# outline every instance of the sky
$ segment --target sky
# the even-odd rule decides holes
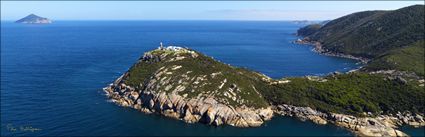
[[[424,4],[424,1],[265,1],[261,2],[257,1],[120,1],[122,2],[114,1],[1,1],[1,20],[17,20],[31,13],[54,20],[325,20],[334,19],[355,12],[369,10],[392,10],[416,4]]]

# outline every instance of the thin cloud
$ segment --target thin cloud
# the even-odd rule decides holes
[[[337,18],[339,17],[351,13],[348,11],[332,11],[334,10],[321,11],[305,10],[307,11],[295,10],[297,11],[292,10],[288,10],[268,9],[241,9],[237,10],[231,9],[224,9],[220,10],[215,10],[205,11],[213,15],[236,19],[259,20],[306,20],[304,19],[313,20],[324,20]]]

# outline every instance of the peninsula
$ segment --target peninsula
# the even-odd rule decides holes
[[[162,47],[145,53],[130,69],[114,82],[104,89],[110,99],[121,106],[130,107],[146,113],[154,113],[181,120],[190,123],[199,122],[218,126],[224,124],[240,127],[256,127],[271,119],[275,114],[287,116],[294,116],[304,120],[311,120],[316,123],[321,124],[332,123],[347,128],[360,135],[388,135],[395,136],[406,134],[394,128],[400,125],[407,124],[417,126],[424,126],[425,122],[423,118],[424,102],[420,97],[425,97],[424,89],[420,86],[424,82],[414,77],[409,77],[407,84],[397,75],[378,72],[369,73],[363,72],[352,72],[345,74],[336,73],[325,77],[315,77],[309,76],[297,78],[272,79],[262,74],[241,68],[235,67],[222,63],[193,50],[185,48],[171,46],[166,48]],[[382,98],[382,96],[390,96],[390,98]]]
[[[38,16],[34,14],[31,14],[23,18],[16,21],[14,22],[17,23],[32,24],[49,24],[53,22],[50,19]]]
[[[103,90],[112,101],[121,106],[134,108],[142,112],[163,115],[190,123],[199,122],[218,126],[223,124],[240,127],[256,127],[271,119],[275,115],[292,116],[304,120],[310,120],[318,124],[334,124],[345,128],[359,135],[366,136],[408,136],[396,128],[403,125],[409,125],[417,127],[425,126],[424,115],[425,111],[424,66],[423,5],[416,5],[393,11],[369,11],[351,14],[331,21],[300,29],[298,34],[305,38],[297,42],[314,45],[317,52],[329,55],[354,58],[363,60],[366,64],[363,68],[345,73],[333,73],[326,76],[309,76],[277,79],[273,79],[260,73],[222,63],[191,49],[173,46],[163,47],[146,52],[130,69]],[[372,31],[367,33],[362,31]]]

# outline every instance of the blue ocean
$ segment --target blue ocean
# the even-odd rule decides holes
[[[299,37],[294,35],[301,25],[282,21],[57,21],[52,24],[40,25],[17,24],[2,20],[1,27],[1,136],[18,135],[40,135],[57,136],[61,135],[72,136],[78,135],[91,136],[95,135],[104,136],[124,135],[128,136],[177,135],[201,135],[205,136],[214,135],[269,135],[278,136],[289,135],[352,136],[353,134],[346,130],[330,124],[326,125],[317,125],[308,121],[304,122],[290,117],[277,116],[260,127],[252,128],[239,128],[227,126],[216,127],[200,124],[189,124],[179,121],[155,115],[148,115],[132,109],[120,107],[108,101],[102,89],[121,75],[145,52],[157,48],[160,42],[170,45],[189,47],[223,62],[234,66],[243,67],[263,73],[273,78],[279,78],[310,75],[324,75],[336,71],[345,72],[360,66],[356,61],[342,58],[323,56],[313,52],[311,47],[291,43]],[[423,129],[415,129],[405,126],[403,130],[414,135],[424,135]]]

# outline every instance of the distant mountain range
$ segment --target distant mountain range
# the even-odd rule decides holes
[[[34,14],[31,14],[23,18],[16,21],[16,23],[34,24],[48,24],[53,22],[50,19],[38,16]]]
[[[293,22],[291,23],[300,24],[306,25],[317,24],[323,24],[323,25],[330,21],[330,20],[321,21],[317,21],[305,20],[295,20],[290,22]]]

